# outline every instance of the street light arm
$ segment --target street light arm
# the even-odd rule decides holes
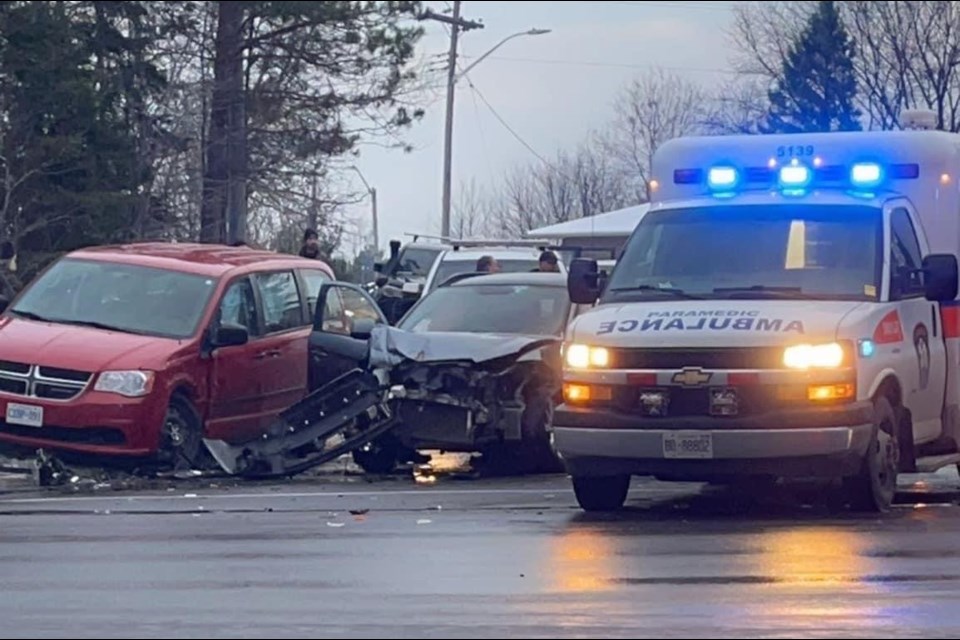
[[[455,82],[459,80],[480,63],[492,54],[503,45],[513,39],[524,36],[533,36],[546,34],[552,31],[548,29],[539,29],[536,28],[525,31],[515,33],[505,38],[475,60],[458,74],[455,77]]]
[[[372,188],[367,181],[362,173],[359,168],[352,164],[349,168],[356,172],[360,178],[366,188],[369,194],[372,190]]]

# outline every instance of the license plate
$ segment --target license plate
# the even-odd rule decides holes
[[[663,434],[663,454],[666,459],[708,459],[713,458],[713,449],[712,434],[696,432],[677,432]]]
[[[12,403],[8,403],[6,411],[6,422],[11,425],[16,425],[32,427],[42,427],[44,411],[42,407]]]

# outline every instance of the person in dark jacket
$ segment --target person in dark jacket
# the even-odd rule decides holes
[[[312,229],[308,229],[304,232],[303,243],[299,255],[299,256],[312,259],[321,259],[318,235],[316,231]]]
[[[558,257],[553,251],[545,250],[540,255],[538,261],[538,268],[533,271],[540,272],[549,272],[556,273],[560,271]]]

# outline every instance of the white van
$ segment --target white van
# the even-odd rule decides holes
[[[835,479],[842,490],[832,494],[855,508],[882,511],[892,504],[898,472],[933,470],[960,461],[960,307],[957,297],[957,256],[960,246],[960,136],[933,130],[686,138],[668,142],[654,155],[654,203],[631,237],[611,275],[600,273],[594,261],[576,260],[570,266],[568,287],[574,303],[596,305],[571,323],[565,341],[564,401],[553,416],[552,439],[570,474],[579,503],[586,510],[615,510],[625,502],[631,475],[653,475],[661,479],[717,482],[787,478]]]

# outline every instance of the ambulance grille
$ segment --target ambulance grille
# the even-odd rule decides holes
[[[723,348],[680,349],[674,348],[638,348],[630,349],[616,348],[610,349],[611,368],[618,369],[668,370],[678,370],[687,367],[698,367],[711,370],[782,369],[783,347],[732,347]]]

